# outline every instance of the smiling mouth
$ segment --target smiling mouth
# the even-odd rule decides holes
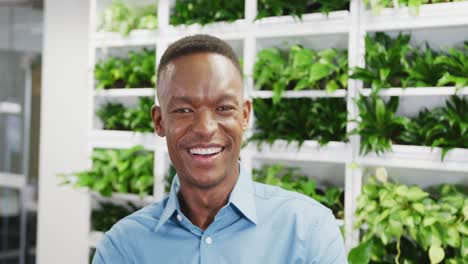
[[[195,147],[193,148],[189,148],[188,150],[189,154],[195,157],[200,158],[208,158],[213,157],[221,153],[225,148],[223,147]]]
[[[196,146],[198,147],[194,147],[187,149],[187,151],[194,160],[198,162],[202,162],[204,164],[208,164],[214,162],[221,152],[223,152],[225,148],[220,146],[216,146],[204,147]]]

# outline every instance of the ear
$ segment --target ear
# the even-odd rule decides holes
[[[243,129],[244,131],[248,128],[249,124],[250,117],[252,105],[251,101],[248,99],[244,101],[243,106]]]
[[[165,135],[164,126],[163,128],[163,123],[160,106],[154,105],[153,106],[151,111],[153,123],[154,125],[155,131],[160,137],[164,137]]]

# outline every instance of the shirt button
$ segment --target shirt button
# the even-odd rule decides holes
[[[183,220],[182,216],[179,214],[177,214],[177,218],[179,222]]]
[[[213,241],[211,237],[207,237],[205,240],[205,242],[209,245],[211,245]]]

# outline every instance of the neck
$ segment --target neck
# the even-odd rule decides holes
[[[178,195],[181,210],[188,219],[202,230],[206,230],[211,223],[213,222],[216,215],[222,207],[226,205],[230,195],[239,176],[239,171],[236,170],[236,175],[226,177],[222,182],[215,186],[208,188],[200,188],[181,181],[180,189]]]

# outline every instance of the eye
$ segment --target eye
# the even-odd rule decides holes
[[[221,106],[216,109],[219,111],[227,111],[235,109],[233,106],[225,105]]]
[[[192,110],[188,108],[179,108],[181,109],[177,109],[172,112],[176,113],[188,113],[192,112]]]

